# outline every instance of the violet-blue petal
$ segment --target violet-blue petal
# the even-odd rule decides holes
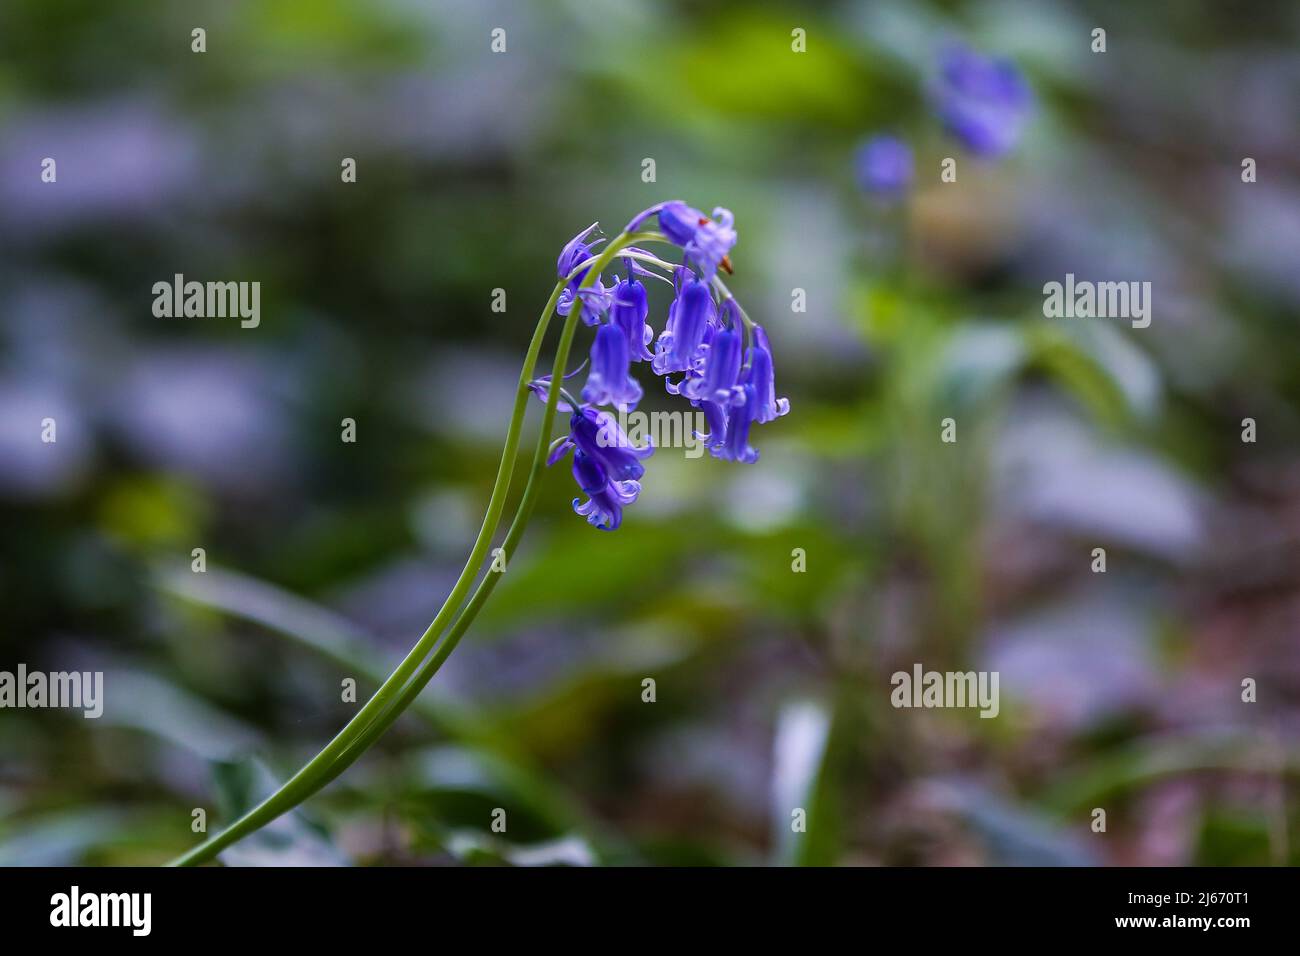
[[[602,324],[598,329],[591,349],[591,368],[587,382],[582,391],[582,401],[598,405],[613,405],[618,408],[629,410],[634,409],[642,396],[641,386],[629,373],[630,365],[627,339],[623,331],[612,324]]]
[[[745,383],[754,387],[756,404],[754,411],[754,419],[761,423],[769,422],[788,413],[791,405],[786,397],[778,398],[775,391],[774,368],[769,342],[765,332],[761,326],[754,326],[754,345],[750,348],[748,356],[748,367],[744,377]]]
[[[727,418],[725,439],[721,444],[710,447],[710,453],[717,458],[745,463],[754,463],[759,459],[759,452],[748,443],[749,433],[754,417],[756,402],[754,386],[747,383],[743,388],[744,400],[730,408]]]
[[[571,438],[579,450],[601,465],[613,481],[637,480],[645,473],[641,461],[653,454],[653,446],[649,443],[641,447],[634,446],[613,415],[597,409],[585,407],[573,414],[570,421]]]
[[[614,287],[609,313],[611,323],[622,331],[628,343],[630,361],[635,362],[647,361],[653,358],[647,347],[654,335],[646,320],[649,309],[646,289],[631,272],[628,278],[619,281]]]
[[[709,325],[716,320],[716,309],[707,283],[697,278],[686,281],[670,312],[670,324],[661,335],[652,366],[657,375],[683,371],[692,367]]]

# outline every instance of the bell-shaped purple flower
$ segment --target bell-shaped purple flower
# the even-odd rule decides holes
[[[681,394],[694,401],[712,402],[727,407],[738,397],[738,381],[741,370],[743,341],[741,333],[733,328],[724,328],[714,334],[704,357],[704,370],[701,376],[689,379],[680,390]]]
[[[602,324],[597,330],[590,354],[591,364],[588,378],[581,395],[583,401],[597,405],[609,404],[621,409],[634,409],[642,396],[642,388],[635,378],[630,376],[629,350],[625,333],[613,324]]]
[[[609,314],[610,322],[621,330],[627,340],[630,360],[634,362],[649,361],[652,357],[648,347],[653,338],[653,331],[646,321],[649,311],[646,287],[636,279],[635,273],[629,268],[628,277],[618,282],[613,289]]]
[[[642,447],[634,446],[615,417],[607,412],[585,406],[573,414],[570,421],[570,435],[566,443],[567,447],[575,447],[600,464],[612,480],[618,481],[639,479],[644,473],[643,460],[653,454],[653,445],[648,442]]]
[[[728,298],[723,305],[723,325],[716,329],[710,328],[696,368],[688,372],[680,386],[680,393],[691,401],[692,405],[703,412],[708,428],[707,434],[695,433],[710,448],[720,446],[726,438],[728,412],[732,405],[745,399],[739,380],[742,368],[743,335],[739,327],[740,315],[734,299]]]
[[[753,387],[755,396],[754,419],[762,424],[768,422],[789,413],[790,405],[787,398],[777,398],[775,389],[773,362],[769,343],[765,332],[760,325],[753,328],[754,342],[749,351],[747,368],[744,377],[744,382]]]
[[[581,319],[587,326],[595,325],[611,304],[612,296],[603,284],[603,277],[599,276],[587,288],[578,290],[589,271],[588,267],[581,270],[569,280],[557,303],[557,312],[563,316],[569,315],[576,300],[581,300]],[[563,248],[557,260],[557,272],[560,278],[565,278],[593,255],[593,248],[604,240],[587,241],[598,226],[594,223],[568,242]]]
[[[727,417],[725,437],[721,443],[709,442],[710,452],[716,458],[744,463],[755,463],[759,457],[759,452],[749,445],[748,439],[757,404],[755,386],[746,383],[743,387],[743,397],[740,402],[730,407]]]
[[[716,324],[717,311],[707,282],[692,276],[684,282],[670,309],[668,322],[656,345],[656,353],[652,362],[654,372],[661,375],[687,370],[693,367],[700,347],[711,324]]]
[[[728,408],[713,402],[698,402],[694,403],[705,416],[708,432],[703,434],[696,432],[695,437],[702,440],[707,448],[711,449],[722,445],[726,441]]]
[[[586,325],[591,326],[598,324],[612,302],[612,296],[599,279],[593,285],[583,289],[567,288],[562,291],[557,304],[557,312],[563,316],[569,315],[576,300],[581,302],[580,318]]]
[[[613,481],[598,461],[578,449],[574,454],[571,473],[580,488],[588,497],[588,501],[580,503],[580,498],[573,498],[573,508],[576,513],[585,517],[590,524],[600,530],[613,531],[621,525],[623,507],[636,501],[640,491],[640,484],[634,480]]]
[[[733,215],[728,209],[716,207],[711,217],[706,217],[702,212],[679,201],[665,203],[658,216],[661,229],[670,240],[684,249],[686,261],[698,268],[706,280],[712,278],[720,266],[730,273],[729,253],[737,241]]]
[[[692,207],[681,201],[674,200],[664,203],[657,212],[660,229],[670,241],[683,248],[694,241],[697,231],[707,220],[701,211]]]
[[[711,217],[679,200],[673,200],[650,207],[639,214],[628,224],[627,231],[632,232],[652,216],[657,216],[660,229],[669,240],[684,249],[686,261],[697,267],[706,279],[712,279],[720,265],[726,271],[731,272],[729,253],[737,239],[732,212],[724,208],[716,206]]]
[[[1021,71],[1009,60],[986,57],[961,44],[949,44],[940,54],[940,74],[936,95],[938,113],[946,129],[974,154],[996,158],[1008,152],[1017,144],[1032,106],[1031,93]]]
[[[893,136],[881,135],[868,140],[858,151],[856,159],[858,181],[863,190],[882,196],[893,197],[905,192],[911,185],[914,173],[913,154],[911,148],[903,141]]]
[[[557,271],[559,278],[566,278],[582,263],[593,256],[593,247],[603,241],[599,239],[589,244],[588,240],[598,227],[598,223],[594,223],[565,244],[557,260]],[[574,276],[569,286],[575,289],[589,271],[585,269]]]

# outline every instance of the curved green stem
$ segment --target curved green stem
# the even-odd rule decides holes
[[[315,792],[313,785],[395,697],[430,651],[451,616],[461,605],[486,556],[502,514],[516,459],[520,432],[529,394],[529,387],[546,331],[565,283],[562,279],[556,285],[533,335],[520,376],[515,402],[488,507],[477,538],[458,580],[436,616],[419,640],[385,682],[330,743],[280,788],[229,827],[174,860],[172,865],[193,865],[209,860],[226,847],[265,825]]]
[[[472,623],[503,575],[490,571],[480,582],[469,602],[431,658],[424,663],[398,699],[354,744],[355,755],[345,755],[331,772],[325,784],[338,776],[407,709],[450,655]],[[547,407],[524,492],[502,546],[508,564],[531,516],[550,444],[550,437],[556,405],[555,397],[558,390],[551,389],[548,396]],[[565,365],[575,330],[578,310],[574,309],[566,322],[556,357],[556,374]]]
[[[407,684],[436,643],[452,614],[461,606],[484,560],[500,520],[513,474],[522,422],[541,345],[560,296],[570,277],[559,280],[537,325],[522,368],[514,406],[494,486],[479,534],[458,580],[431,624],[391,675],[334,739],[280,788],[230,826],[174,860],[170,865],[196,865],[212,859],[224,848],[254,832],[310,797],[345,770],[401,713],[446,658],[493,589],[480,587],[474,598],[480,600],[457,619],[459,634],[419,671],[427,677]],[[602,251],[579,286],[587,288],[621,248],[633,242],[656,238],[651,232],[629,236],[621,233]],[[561,382],[582,304],[576,301],[564,326],[552,380]],[[554,388],[549,391],[539,450],[544,458],[560,392]],[[527,518],[521,524],[518,513],[511,529],[517,542]],[[497,576],[489,572],[484,584]],[[536,484],[530,476],[529,490]],[[535,457],[533,475],[538,470]]]

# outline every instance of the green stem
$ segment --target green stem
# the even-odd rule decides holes
[[[354,742],[352,751],[342,757],[320,786],[326,785],[350,766],[411,704],[454,650],[491,594],[502,574],[490,571],[480,582],[469,603],[458,617],[433,656],[425,663],[389,709]],[[531,516],[550,444],[550,437],[558,404],[559,389],[551,388],[524,492],[502,546],[508,564]],[[552,382],[560,381],[566,367],[580,311],[576,302],[563,327],[553,366]],[[616,237],[593,263],[580,288],[589,286],[621,248],[636,241],[647,241],[653,234]]]
[[[378,738],[410,706],[453,651],[487,601],[502,575],[490,571],[480,582],[470,600],[433,656],[420,669],[388,711],[383,715],[354,742],[353,752],[344,756],[323,782],[323,786],[338,776]],[[550,438],[560,390],[551,387],[548,391],[547,405],[525,488],[502,547],[508,565],[531,516],[550,444]],[[658,238],[657,234],[644,233],[636,236],[619,235],[593,263],[580,288],[585,288],[596,278],[620,249],[636,241],[648,241]],[[552,382],[561,381],[567,362],[580,310],[576,303],[563,328],[553,367]]]
[[[461,605],[486,556],[493,536],[499,524],[516,459],[520,432],[529,394],[528,384],[532,379],[546,330],[565,283],[562,279],[554,289],[533,335],[520,376],[516,399],[489,504],[477,538],[459,578],[436,616],[414,647],[376,692],[330,743],[281,787],[229,827],[176,859],[172,865],[194,865],[211,859],[224,848],[265,825],[315,792],[314,784],[374,719],[378,717],[428,654],[451,616]]]
[[[357,757],[399,717],[415,699],[453,651],[480,611],[503,574],[489,572],[480,582],[469,602],[429,661],[425,662],[394,704],[354,744]],[[502,546],[507,565],[515,550],[532,513],[541,476],[548,453],[558,390],[550,388],[546,411],[524,492]],[[566,322],[556,356],[555,376],[565,367],[576,327],[576,317],[579,311],[576,307]],[[342,773],[355,757],[345,756],[330,774],[329,781]]]
[[[537,325],[520,376],[516,399],[495,481],[479,535],[458,580],[432,623],[391,675],[336,737],[279,789],[229,827],[174,860],[171,865],[196,865],[212,859],[221,851],[306,800],[345,770],[401,713],[446,658],[470,624],[492,588],[478,589],[483,599],[457,619],[457,636],[420,670],[425,680],[406,685],[437,641],[449,618],[461,605],[486,556],[503,511],[516,460],[520,430],[541,345],[561,292],[568,283],[568,276],[557,283]],[[620,249],[633,242],[656,238],[654,233],[621,234],[609,244],[592,265],[579,288],[589,287]],[[582,303],[576,299],[564,327],[551,382],[561,382]],[[559,389],[550,388],[539,448],[543,458],[559,397]],[[521,524],[522,504],[510,531],[522,533],[527,516]],[[536,485],[530,475],[529,490]],[[496,576],[490,571],[485,583]]]

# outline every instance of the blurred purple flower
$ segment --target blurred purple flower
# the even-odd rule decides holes
[[[938,113],[946,129],[974,154],[989,157],[1001,156],[1013,149],[1018,142],[1032,105],[1031,93],[1021,71],[1011,60],[983,56],[963,44],[953,43],[945,47],[940,53],[940,75],[936,96]]]
[[[0,139],[0,222],[23,228],[61,229],[78,222],[105,217],[129,216],[135,219],[159,211],[200,179],[200,151],[194,137],[180,124],[149,105],[135,102],[110,102],[83,109],[45,110],[37,116],[19,118],[8,125]],[[44,160],[54,159],[55,182],[42,181]]]
[[[912,183],[914,172],[914,163],[912,150],[905,142],[891,135],[881,135],[872,138],[863,144],[858,152],[856,165],[859,184],[865,191],[886,196],[896,196],[906,191]]]

